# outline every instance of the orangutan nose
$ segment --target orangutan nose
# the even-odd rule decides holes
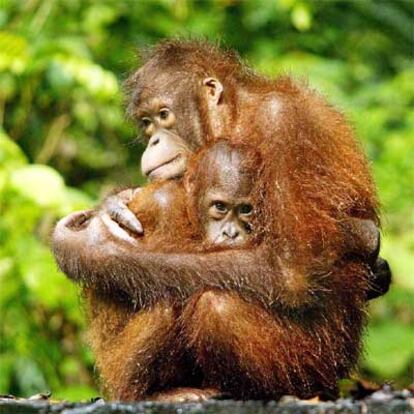
[[[223,235],[224,235],[228,238],[233,240],[237,238],[240,234],[240,231],[232,224],[227,224],[223,230]]]

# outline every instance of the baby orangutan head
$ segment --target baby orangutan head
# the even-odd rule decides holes
[[[190,217],[198,223],[203,234],[203,239],[208,245],[236,247],[249,244],[258,233],[254,231],[258,205],[256,184],[258,183],[257,177],[261,166],[260,157],[256,150],[245,145],[235,146],[226,141],[219,141],[212,146],[200,152],[190,168],[186,181],[187,189],[190,195]]]

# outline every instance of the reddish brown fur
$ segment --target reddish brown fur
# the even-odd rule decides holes
[[[264,160],[258,202],[265,201],[261,218],[263,241],[256,249],[223,251],[208,254],[182,253],[181,239],[176,253],[164,254],[162,249],[151,253],[119,248],[115,254],[81,261],[77,270],[96,290],[101,284],[107,290],[119,289],[132,295],[141,304],[157,304],[149,310],[142,310],[138,329],[132,326],[118,342],[124,346],[115,359],[109,352],[98,356],[100,366],[122,363],[125,370],[132,370],[140,385],[129,396],[118,392],[119,386],[112,386],[114,397],[141,398],[149,394],[146,384],[158,382],[158,375],[149,364],[139,370],[136,363],[142,347],[134,335],[157,333],[150,318],[164,307],[167,313],[171,306],[161,301],[172,299],[184,307],[177,320],[186,340],[186,351],[170,337],[172,350],[189,353],[195,358],[194,367],[202,369],[204,385],[216,387],[238,398],[275,398],[286,392],[306,397],[316,393],[333,393],[338,379],[349,374],[359,356],[361,335],[365,317],[365,297],[368,286],[368,269],[363,260],[356,257],[343,258],[343,249],[347,244],[340,224],[350,217],[368,218],[378,223],[376,195],[367,163],[344,118],[318,95],[288,78],[269,80],[255,74],[243,65],[233,53],[226,53],[206,43],[169,41],[158,46],[148,55],[144,68],[131,78],[132,99],[131,114],[148,91],[147,85],[155,84],[159,73],[166,73],[189,85],[187,100],[197,103],[204,133],[211,137],[233,135],[235,143],[249,143],[259,149]],[[204,77],[215,76],[224,86],[223,104],[228,108],[227,117],[219,134],[212,126],[204,99],[196,88]],[[152,357],[165,351],[165,331],[148,352]],[[162,368],[168,373],[179,359],[175,357]],[[98,276],[93,271],[94,260],[105,267]],[[168,315],[162,323],[175,325]],[[131,382],[122,386],[133,388],[135,383]],[[118,335],[117,323],[111,334]],[[168,387],[178,385],[172,380]],[[194,115],[185,111],[187,118]]]
[[[129,302],[114,301],[90,288],[84,288],[84,296],[89,318],[89,336],[102,382],[102,389],[109,398],[120,400],[137,400],[149,395],[153,387],[156,392],[167,384],[171,386],[175,381],[182,384],[191,373],[185,371],[185,366],[182,362],[183,356],[182,347],[178,348],[178,329],[176,319],[177,311],[168,301],[159,301],[149,310],[136,311],[134,305]],[[195,232],[188,218],[186,210],[186,196],[182,183],[177,181],[167,181],[148,185],[141,190],[130,203],[129,208],[142,219],[142,223],[145,227],[145,236],[139,239],[139,248],[148,251],[163,249],[167,251],[173,247],[178,240],[184,240],[189,244],[193,241]],[[171,209],[172,204],[175,208]]]
[[[160,301],[149,310],[134,311],[130,304],[115,303],[109,298],[100,295],[92,290],[83,289],[89,316],[89,337],[96,359],[96,363],[102,382],[102,389],[108,398],[119,400],[137,400],[149,397],[152,393],[175,386],[190,384],[195,381],[195,374],[192,370],[186,350],[181,344],[179,326],[177,322],[178,308],[165,301]]]
[[[102,381],[102,389],[109,398],[120,400],[137,400],[163,388],[166,384],[183,383],[186,376],[190,376],[182,362],[183,356],[183,348],[178,346],[178,334],[177,311],[170,301],[162,300],[153,305],[150,309],[138,309],[128,301],[115,301],[91,288],[84,288],[84,296],[89,318],[89,338],[96,358],[96,362]],[[139,192],[130,203],[129,208],[141,217],[145,230],[145,236],[139,238],[139,249],[151,251],[163,248],[167,251],[176,243],[177,238],[190,244],[193,239],[194,230],[187,216],[185,203],[186,197],[182,183],[177,181],[167,181],[148,185]],[[174,205],[174,210],[168,207]]]
[[[264,156],[263,188],[261,193],[266,201],[262,223],[266,223],[264,230],[266,243],[286,264],[286,268],[296,268],[295,275],[282,282],[285,287],[289,285],[286,295],[281,293],[278,278],[273,279],[277,301],[286,301],[289,307],[297,301],[304,303],[312,301],[314,284],[308,274],[323,272],[342,256],[346,244],[340,223],[350,217],[368,218],[379,224],[377,212],[378,205],[367,161],[344,118],[319,95],[286,77],[270,80],[256,74],[244,65],[232,51],[224,52],[215,46],[201,42],[167,41],[159,45],[144,56],[145,65],[130,80],[128,84],[132,95],[130,113],[134,115],[134,109],[146,96],[147,85],[156,84],[158,73],[167,73],[172,80],[175,76],[188,86],[187,100],[195,99],[199,103],[204,131],[210,138],[217,135],[211,125],[204,99],[193,85],[199,85],[203,78],[214,76],[224,85],[223,105],[230,107],[221,135],[235,137],[235,142],[248,142],[259,149]],[[272,102],[278,107],[274,116],[270,107]],[[309,266],[317,268],[314,272]]]
[[[158,183],[152,183],[142,188],[138,194],[130,203],[129,207],[138,217],[142,217],[142,224],[145,229],[145,236],[138,239],[141,247],[147,251],[169,251],[176,250],[177,241],[184,243],[183,250],[200,242],[200,238],[198,230],[198,223],[194,222],[190,222],[187,211],[187,194],[181,181],[175,180],[171,180]]]
[[[115,301],[91,288],[84,288],[83,294],[89,318],[89,336],[103,384],[103,390],[110,398],[124,400],[134,400],[143,398],[175,386],[191,385],[200,387],[202,383],[198,367],[193,354],[186,346],[182,338],[182,305],[174,299],[178,296],[172,293],[169,300],[161,300],[148,309],[137,309],[128,301]],[[205,192],[209,185],[214,185],[217,166],[210,155],[211,145],[198,152],[190,164],[189,171],[185,179],[186,191],[181,180],[166,181],[149,184],[138,192],[129,204],[129,208],[140,218],[145,229],[145,235],[139,238],[138,248],[149,252],[160,250],[165,252],[174,250],[179,242],[182,251],[204,251],[215,246],[207,246],[200,237],[202,231],[198,213],[198,200]],[[240,168],[251,177],[252,193],[260,163],[260,157],[255,149],[242,145],[237,148],[238,152],[244,154]]]

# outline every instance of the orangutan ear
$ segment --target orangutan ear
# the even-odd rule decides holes
[[[184,176],[183,183],[186,194],[192,194],[195,190],[195,181],[193,176],[191,175],[193,174],[187,174]]]
[[[220,81],[215,78],[210,77],[204,79],[203,82],[204,87],[207,88],[207,96],[210,102],[215,104],[219,103],[224,89],[223,86]]]

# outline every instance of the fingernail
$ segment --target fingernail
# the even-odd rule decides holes
[[[138,233],[141,234],[143,233],[143,229],[141,224],[138,222],[132,222],[133,230]]]

